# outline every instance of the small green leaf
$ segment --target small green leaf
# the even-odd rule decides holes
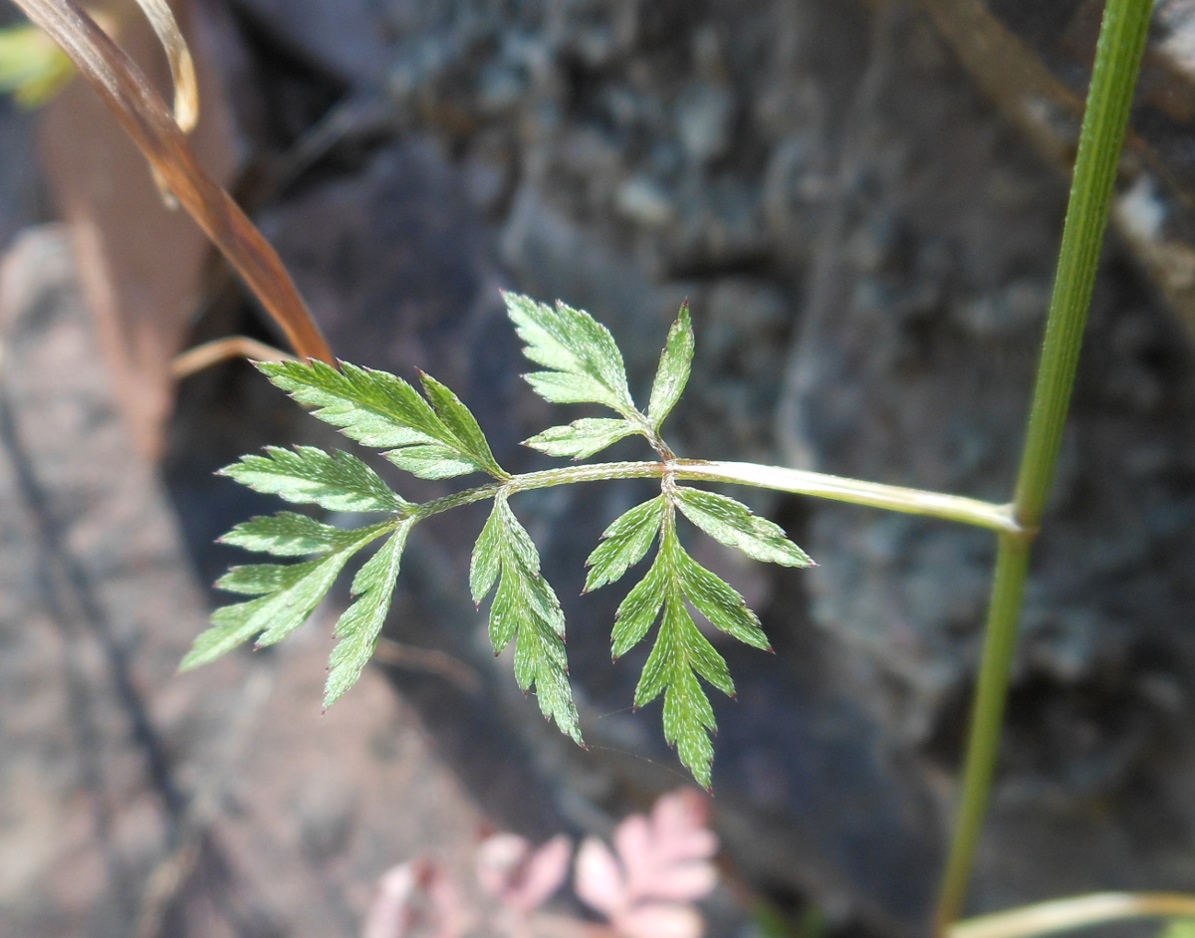
[[[677,592],[670,592],[666,598],[658,637],[646,664],[635,694],[636,708],[644,706],[664,693],[663,729],[666,741],[677,748],[679,758],[703,787],[709,788],[713,751],[708,734],[716,732],[716,721],[707,696],[696,677],[697,673],[730,696],[735,691],[724,660],[697,629]]]
[[[691,671],[680,676],[665,692],[663,722],[665,739],[676,747],[679,759],[690,771],[698,783],[708,791],[711,787],[711,774],[714,752],[710,734],[716,733],[716,723],[708,698]]]
[[[325,553],[343,546],[355,539],[356,532],[328,525],[306,515],[284,511],[271,516],[260,516],[239,524],[221,538],[220,542],[255,552],[268,553],[278,556],[307,556]]]
[[[289,588],[318,566],[321,561],[314,560],[305,563],[285,564],[250,564],[233,566],[214,584],[221,590],[247,595],[260,596]]]
[[[652,701],[670,684],[678,681],[682,673],[694,671],[729,696],[734,696],[734,685],[724,659],[699,630],[686,608],[680,591],[669,591],[665,597],[659,635],[643,672],[635,697],[635,706],[640,707]]]
[[[404,546],[413,521],[404,521],[374,556],[364,564],[354,579],[351,589],[355,599],[338,620],[334,633],[339,640],[331,656],[325,691],[324,708],[328,708],[358,680],[365,665],[371,658],[392,599]]]
[[[567,679],[568,666],[564,643],[565,622],[558,598],[541,573],[539,555],[530,536],[511,511],[505,493],[495,496],[493,510],[475,546],[471,570],[471,588],[475,602],[480,603],[498,578],[498,586],[490,611],[489,630],[495,653],[499,653],[513,640],[515,644],[514,672],[519,687],[526,692],[534,687],[541,711],[578,744],[583,745],[578,716]]]
[[[680,551],[678,556],[679,574],[684,592],[692,604],[711,624],[740,641],[753,647],[770,651],[771,647],[756,615],[746,604],[743,596],[717,575],[700,565],[686,552]]]
[[[350,532],[356,536],[320,559],[292,565],[252,565],[234,568],[217,584],[234,592],[263,594],[256,599],[219,608],[212,615],[213,626],[198,636],[191,650],[183,659],[180,668],[186,670],[214,660],[260,632],[257,645],[262,646],[278,642],[307,620],[352,555],[372,541],[393,528],[393,523],[388,522]]]
[[[629,390],[622,355],[608,329],[583,311],[574,309],[561,302],[552,307],[517,294],[504,293],[508,314],[525,346],[524,353],[529,360],[548,370],[526,375],[527,380],[540,396],[552,403],[595,403],[604,405],[629,418],[637,414]]]
[[[347,436],[364,445],[382,449],[408,445],[424,440],[436,440],[443,432],[442,424],[426,401],[404,380],[385,372],[362,368],[346,363],[338,370],[322,362],[260,362],[256,367],[278,387],[287,392],[300,403],[313,408],[314,415],[338,428]]]
[[[813,562],[804,551],[790,541],[779,526],[753,514],[747,506],[729,497],[693,488],[677,486],[675,492],[677,506],[688,519],[707,534],[724,545],[739,549],[754,559],[794,567],[812,566]]]
[[[385,454],[386,458],[400,468],[420,478],[434,480],[452,478],[478,471],[479,467],[470,459],[462,458],[446,447],[436,444],[420,444],[390,451]]]
[[[709,787],[713,751],[708,735],[717,729],[712,709],[697,675],[732,697],[735,689],[725,661],[695,624],[685,604],[687,583],[696,584],[701,594],[693,602],[711,610],[728,631],[750,633],[737,610],[728,606],[731,595],[741,605],[741,597],[727,586],[730,595],[714,587],[702,573],[709,574],[686,555],[677,538],[673,510],[666,506],[659,516],[660,543],[656,558],[643,580],[630,591],[617,612],[612,641],[615,659],[639,642],[659,615],[660,624],[653,647],[645,664],[634,697],[635,707],[642,707],[664,694],[664,730],[666,740],[677,748],[680,759],[702,785]],[[629,532],[636,517],[629,512],[612,525],[616,530]],[[640,505],[631,510],[641,517],[650,517]]]
[[[498,512],[492,511],[475,544],[470,560],[470,590],[475,605],[479,606],[492,589],[500,569],[501,518]]]
[[[339,371],[324,363],[264,362],[256,366],[275,384],[303,404],[313,408],[313,414],[362,444],[384,450],[389,460],[422,478],[446,478],[481,470],[503,480],[509,476],[497,465],[473,417],[452,392],[425,374],[422,381],[431,401],[424,399],[412,385],[393,375],[344,363]]]
[[[694,350],[694,339],[687,300],[681,307],[677,319],[671,328],[661,357],[651,393],[647,416],[654,430],[658,432],[663,422],[679,400],[688,381]]]
[[[459,450],[491,476],[501,478],[507,475],[496,462],[488,443],[475,417],[451,390],[428,374],[420,371],[420,378],[426,397],[454,440]]]
[[[602,534],[602,540],[585,562],[589,569],[584,591],[590,592],[621,578],[629,567],[639,562],[653,543],[666,507],[665,498],[661,495],[634,507],[615,520]]]
[[[553,457],[579,459],[591,456],[630,435],[640,432],[638,428],[624,419],[614,418],[581,418],[568,425],[552,427],[525,441],[523,444]]]
[[[666,564],[658,557],[643,579],[631,589],[618,608],[612,635],[612,657],[616,660],[640,642],[655,621],[664,602],[666,577]]]
[[[352,454],[336,451],[328,452],[309,446],[297,446],[293,451],[277,447],[266,447],[266,456],[252,455],[243,456],[239,462],[219,472],[259,492],[277,495],[291,502],[316,504],[330,511],[400,511],[409,504],[393,492],[369,466]]]

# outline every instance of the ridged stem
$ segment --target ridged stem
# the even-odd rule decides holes
[[[1152,0],[1109,0],[1105,9],[1081,132],[1052,298],[1012,510],[1020,528],[1030,533],[1038,529],[1056,470],[1118,165],[1152,10]],[[1010,670],[1028,563],[1029,541],[1001,536],[989,612],[983,659],[974,701],[960,806],[936,911],[935,933],[942,936],[961,911],[972,872],[982,823],[987,811],[1009,684]]]

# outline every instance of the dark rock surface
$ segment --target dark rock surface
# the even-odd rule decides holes
[[[351,134],[307,183],[264,215],[342,351],[402,371],[418,364],[457,384],[508,455],[514,442],[543,426],[548,416],[511,379],[522,367],[493,303],[497,282],[589,309],[611,325],[641,391],[680,298],[691,299],[699,345],[692,390],[670,425],[684,454],[766,460],[995,499],[1009,497],[1065,196],[1063,179],[984,101],[928,22],[900,3],[880,10],[828,0],[734,4],[596,3],[524,3],[501,13],[488,3],[389,3],[393,64],[382,87],[364,86],[341,113],[386,101],[393,140],[363,159]],[[1088,889],[1179,886],[1190,879],[1195,817],[1181,795],[1191,776],[1195,745],[1186,735],[1193,650],[1181,625],[1193,617],[1191,362],[1183,335],[1113,245],[1101,280],[1071,439],[1029,597],[1004,769],[975,894],[982,907]],[[809,574],[723,567],[756,599],[780,653],[774,660],[727,649],[741,691],[738,704],[722,704],[715,787],[731,856],[758,884],[803,890],[830,909],[900,932],[925,922],[949,815],[993,549],[987,536],[932,522],[762,496],[755,504],[779,515],[822,565]],[[563,810],[584,821],[580,802],[611,807],[668,782],[668,763],[652,715],[627,716],[636,661],[608,668],[606,634],[618,594],[577,599],[583,560],[601,529],[632,497],[615,486],[590,493],[545,492],[519,501],[571,620],[570,654],[586,730],[600,753],[578,755],[537,722],[502,674],[495,685]],[[445,530],[426,576],[413,574],[402,600],[440,620],[460,606],[468,546],[480,517]]]

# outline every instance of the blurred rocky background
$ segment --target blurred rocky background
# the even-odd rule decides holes
[[[340,358],[410,376],[422,366],[459,391],[510,468],[541,465],[517,443],[555,419],[517,377],[525,367],[497,296],[504,286],[587,309],[611,326],[641,394],[680,301],[691,301],[698,346],[691,388],[669,424],[682,455],[764,461],[999,500],[1010,498],[1100,4],[1089,0],[739,0],[193,0],[179,7],[207,78],[199,148],[279,248]],[[465,863],[478,827],[504,826],[541,840],[556,830],[597,831],[685,780],[661,738],[658,709],[629,712],[641,655],[609,665],[608,637],[619,588],[580,598],[584,560],[604,526],[640,494],[632,484],[526,494],[517,501],[569,616],[569,649],[588,753],[558,736],[516,689],[506,658],[494,661],[464,584],[481,512],[442,517],[411,542],[379,665],[326,717],[318,709],[333,608],[284,646],[178,678],[173,669],[218,598],[207,586],[238,554],[211,541],[238,520],[276,506],[210,473],[261,444],[336,441],[241,363],[172,383],[169,358],[194,341],[237,331],[279,341],[188,225],[156,204],[143,167],[83,87],[72,86],[35,116],[1,105],[0,544],[0,933],[27,936],[354,936],[376,879],[389,865],[431,848]],[[1056,491],[1035,558],[1001,769],[972,899],[977,912],[1078,891],[1190,888],[1195,879],[1195,380],[1191,366],[1195,318],[1195,2],[1160,0]],[[759,610],[777,655],[726,647],[739,699],[719,702],[714,806],[728,880],[710,934],[758,934],[750,911],[759,901],[825,934],[914,935],[925,931],[949,826],[993,551],[989,536],[938,522],[749,492],[821,565],[813,571],[763,570],[709,547],[707,556]],[[160,72],[153,49],[130,20],[121,37]],[[437,490],[394,480],[412,498]]]

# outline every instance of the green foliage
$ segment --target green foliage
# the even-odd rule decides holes
[[[652,428],[658,432],[663,422],[678,402],[688,381],[695,345],[687,300],[682,306],[677,319],[670,330],[651,391],[647,416]]]
[[[516,642],[514,667],[517,684],[525,693],[535,687],[542,712],[578,743],[582,742],[577,711],[573,702],[567,676],[568,668],[564,642],[565,622],[557,595],[540,572],[540,559],[532,539],[511,511],[505,492],[495,496],[492,512],[475,545],[471,561],[470,586],[474,602],[479,605],[491,591],[497,578],[498,588],[490,608],[489,633],[496,654],[501,653],[512,640]]]
[[[1195,938],[1195,919],[1175,919],[1168,923],[1166,927],[1159,933],[1159,938]]]
[[[681,760],[703,786],[709,788],[713,751],[709,735],[716,731],[715,716],[698,676],[733,698],[734,686],[725,661],[696,625],[687,608],[690,603],[713,627],[755,648],[772,650],[756,616],[733,586],[696,562],[682,546],[676,531],[675,508],[685,511],[686,501],[711,494],[666,483],[664,494],[627,511],[606,530],[602,541],[587,560],[590,568],[587,590],[615,581],[644,556],[659,532],[657,556],[642,580],[628,592],[617,612],[612,638],[612,655],[616,660],[641,641],[656,621],[661,621],[655,643],[644,668],[633,700],[637,709],[664,695],[664,730],[666,740],[677,748]],[[774,526],[753,516],[746,507],[724,496],[712,496],[725,515],[751,524],[732,540],[724,526],[701,524],[711,535],[750,554],[794,566],[808,566],[811,561]]]
[[[398,576],[402,553],[412,522],[404,519],[397,527],[383,546],[360,570],[353,581],[351,591],[355,599],[338,621],[334,633],[339,641],[330,658],[329,675],[326,682],[324,707],[328,707],[356,682],[374,650],[387,613]]]
[[[235,567],[217,582],[218,587],[227,591],[259,597],[249,601],[222,607],[213,614],[213,627],[201,634],[181,665],[184,670],[207,663],[257,635],[257,646],[272,645],[292,632],[308,618],[325,595],[348,560],[359,550],[386,532],[388,526],[384,524],[347,532],[337,532],[338,537],[330,537],[319,552],[326,554],[322,558],[292,565],[262,564]],[[292,546],[288,545],[282,555],[294,555]]]
[[[0,93],[12,94],[17,103],[26,108],[36,108],[47,102],[74,77],[75,69],[69,57],[41,30],[27,22],[0,29]]]
[[[629,418],[637,415],[630,393],[622,355],[608,329],[587,314],[558,301],[554,308],[519,295],[506,293],[504,297],[509,315],[524,346],[525,357],[548,370],[527,374],[526,379],[537,393],[547,401],[560,404],[592,403],[601,404]]]
[[[556,457],[579,459],[592,456],[616,442],[637,432],[637,428],[624,419],[600,418],[582,418],[564,426],[553,427],[524,441],[526,445],[548,455]]]
[[[220,608],[183,663],[184,669],[205,663],[254,638],[260,647],[279,641],[308,619],[352,557],[376,540],[383,544],[353,577],[350,603],[337,622],[324,703],[330,706],[353,685],[371,656],[388,612],[409,533],[419,521],[454,507],[492,497],[494,506],[473,548],[468,585],[478,607],[490,594],[489,633],[496,655],[513,643],[517,686],[536,695],[542,713],[579,744],[583,742],[568,679],[564,618],[558,596],[543,575],[537,547],[512,510],[510,497],[530,488],[625,475],[627,464],[607,464],[512,476],[500,467],[473,415],[448,387],[420,372],[420,390],[395,375],[345,364],[338,370],[320,362],[259,363],[268,379],[349,438],[380,451],[392,464],[423,479],[447,479],[482,471],[494,480],[420,505],[398,496],[368,464],[353,455],[303,446],[246,456],[221,473],[258,491],[329,511],[378,513],[382,521],[348,531],[290,510],[240,523],[222,539],[227,544],[302,562],[235,566],[216,585],[252,598]],[[682,546],[676,528],[677,511],[711,537],[758,560],[798,567],[812,562],[780,529],[732,498],[678,485],[672,452],[659,435],[660,426],[679,401],[689,376],[695,342],[688,307],[683,305],[663,349],[645,414],[632,401],[621,353],[608,330],[583,311],[505,294],[506,306],[531,362],[543,368],[526,376],[532,388],[551,403],[602,405],[618,417],[583,417],[532,436],[525,444],[555,458],[585,459],[630,435],[644,436],[662,461],[632,465],[661,480],[661,493],[612,521],[587,561],[586,593],[618,581],[657,544],[655,559],[619,605],[612,633],[612,656],[620,658],[660,623],[633,700],[637,709],[662,696],[664,735],[699,782],[709,787],[716,720],[702,681],[733,697],[734,686],[725,661],[698,627],[690,610],[698,612],[713,628],[756,648],[770,649],[756,616],[733,587],[694,560]]]
[[[266,456],[246,455],[239,462],[220,472],[259,492],[278,495],[287,501],[317,505],[331,511],[365,512],[402,510],[408,503],[393,492],[370,467],[353,455],[342,452],[327,453],[314,447],[298,446],[292,451],[276,447],[266,447]]]
[[[390,374],[344,363],[339,371],[322,362],[265,362],[257,366],[276,386],[288,392],[297,401],[315,409],[313,414],[361,444],[387,451],[383,455],[400,468],[424,479],[443,479],[480,471],[501,479],[510,477],[498,465],[475,418],[451,391],[427,374],[420,374],[426,400],[410,383]]]

